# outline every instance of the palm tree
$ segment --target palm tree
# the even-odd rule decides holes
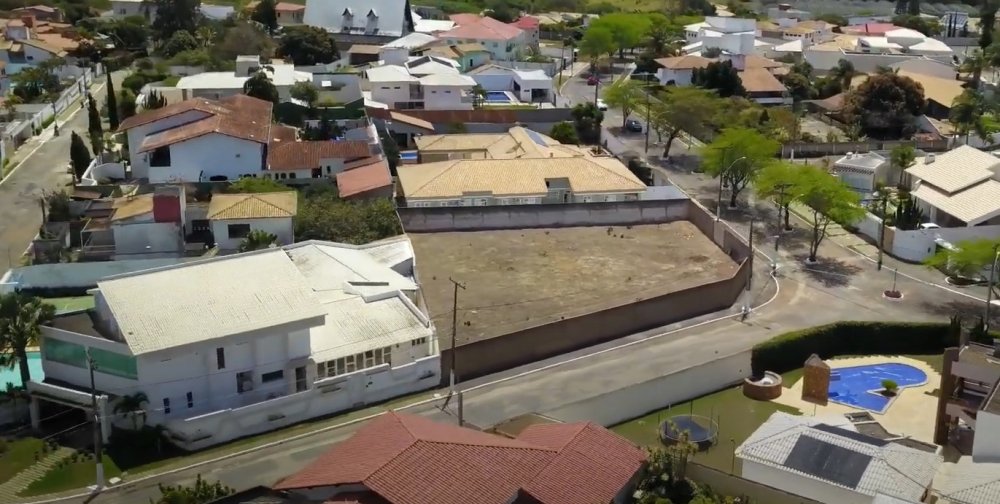
[[[30,370],[28,364],[27,347],[37,345],[40,333],[40,326],[49,322],[54,318],[55,310],[53,306],[42,302],[39,298],[16,292],[0,295],[0,366],[12,367],[15,361],[19,365],[22,384],[24,386],[31,381]]]
[[[122,396],[114,408],[115,413],[129,415],[133,425],[133,430],[139,430],[139,424],[136,419],[141,417],[144,426],[146,418],[146,412],[143,407],[143,404],[148,403],[148,396],[143,392],[137,392],[133,394]]]
[[[968,144],[972,133],[976,133],[980,138],[985,140],[988,135],[986,125],[983,119],[986,109],[986,102],[981,93],[971,89],[965,91],[953,101],[950,111],[949,118],[960,134],[964,134],[966,138],[966,144]]]
[[[477,84],[472,88],[473,107],[476,109],[481,108],[486,99],[487,93],[485,89],[481,85]]]
[[[981,50],[977,49],[960,64],[959,71],[965,73],[971,74],[972,88],[975,89],[979,89],[981,81],[981,75],[987,64],[986,58],[984,54]]]
[[[212,27],[208,26],[202,26],[197,29],[195,33],[195,37],[203,48],[209,48],[212,44],[215,38],[215,32]]]
[[[899,170],[898,187],[902,187],[903,183],[905,170],[911,166],[915,159],[915,152],[913,147],[908,145],[900,145],[894,148],[893,148],[890,154],[890,164],[892,168]]]
[[[268,248],[274,245],[277,241],[277,236],[262,230],[252,230],[241,243],[239,247],[239,252],[246,252]]]
[[[831,77],[838,81],[840,83],[841,91],[844,92],[850,90],[851,82],[856,73],[854,66],[851,62],[845,59],[838,60],[837,66],[831,69],[829,73]]]

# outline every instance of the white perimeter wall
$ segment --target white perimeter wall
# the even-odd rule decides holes
[[[871,504],[873,497],[857,493],[846,489],[769,466],[742,459],[742,477],[746,479],[760,483],[791,493],[829,504]]]
[[[749,350],[708,362],[696,365],[680,371],[609,393],[571,404],[543,413],[566,422],[583,421],[591,421],[607,426],[614,425],[643,415],[655,410],[660,409],[711,393],[740,382],[751,373],[751,354]]]
[[[1000,235],[1000,225],[911,230],[905,231],[896,229],[891,231],[887,230],[885,240],[886,246],[890,245],[889,233],[892,232],[891,250],[886,250],[892,255],[906,261],[921,262],[928,258],[935,253],[937,248],[936,241],[939,238],[954,245],[964,241],[980,239],[997,239]],[[860,233],[870,238],[877,244],[879,237],[880,219],[868,212],[865,217],[855,225]]]

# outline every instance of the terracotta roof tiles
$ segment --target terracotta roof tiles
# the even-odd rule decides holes
[[[386,161],[382,159],[373,159],[362,165],[345,169],[336,175],[336,179],[339,197],[348,198],[379,189],[392,186],[392,178]]]
[[[241,219],[294,217],[297,212],[297,193],[293,191],[283,191],[285,192],[262,193],[217,194],[213,196],[208,208],[207,219]]]
[[[462,39],[485,40],[509,40],[514,38],[521,34],[522,30],[516,26],[504,23],[492,18],[487,17],[483,17],[476,20],[460,21],[453,16],[452,20],[460,25],[438,35],[438,39]]]
[[[334,158],[347,160],[368,157],[370,153],[369,145],[364,141],[300,141],[302,142],[273,143],[268,155],[268,170],[276,171],[299,170],[318,168],[322,165],[320,160]]]
[[[123,131],[187,112],[196,110],[201,112],[200,117],[188,122],[146,135],[139,147],[138,152],[144,152],[212,133],[220,134],[264,144],[270,142],[271,116],[272,103],[243,95],[236,95],[214,102],[210,100],[200,99],[187,100],[128,118],[119,126],[119,131]]]

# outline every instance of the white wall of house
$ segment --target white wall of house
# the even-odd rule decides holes
[[[1000,456],[1000,436],[990,434],[1000,431],[1000,415],[983,410],[980,410],[976,417],[976,431],[986,435],[978,435],[974,437],[973,444],[973,458],[979,458],[996,457]]]
[[[660,68],[657,73],[657,77],[661,85],[666,85],[671,81],[678,86],[687,86],[691,85],[693,76],[693,69],[674,69]]]
[[[131,128],[127,131],[128,143],[130,147],[130,162],[133,178],[147,178],[149,174],[149,154],[138,152],[142,142],[146,135],[190,122],[208,116],[203,111],[191,110],[156,121]]]
[[[407,82],[372,82],[370,85],[373,100],[388,105],[390,108],[394,108],[397,102],[404,102],[417,101],[410,98],[410,89],[411,83]],[[411,84],[416,86],[416,83]]]
[[[112,0],[111,4],[113,16],[119,18],[138,15],[146,17],[151,23],[155,20],[156,8],[154,2],[144,2],[132,0]]]
[[[447,39],[447,45],[454,45],[468,43],[479,43],[490,53],[491,59],[499,61],[509,61],[518,60],[524,54],[529,43],[526,34],[522,33],[508,40],[480,39]]]
[[[797,495],[828,504],[871,504],[873,497],[858,493],[847,489],[770,466],[747,460],[742,460],[742,477],[760,483]]]
[[[167,222],[153,222],[150,218],[149,222],[128,222],[112,226],[115,242],[115,252],[116,256],[172,253],[178,255],[183,254],[184,248],[184,231],[181,223]]]
[[[211,225],[212,232],[217,245],[223,250],[236,250],[244,238],[240,236],[234,237],[230,235],[230,226],[249,226],[251,231],[256,230],[264,231],[276,235],[280,245],[292,244],[294,240],[293,231],[293,218],[259,218],[252,219],[212,220]]]
[[[176,181],[192,182],[205,181],[218,176],[226,177],[230,180],[237,180],[241,175],[258,174],[263,170],[264,145],[255,141],[240,139],[216,133],[213,133],[170,145],[170,166],[153,167],[149,168],[149,180],[153,183],[162,183]]]
[[[471,87],[465,86],[424,86],[424,109],[429,110],[470,110],[473,108],[471,97],[466,99],[465,95],[471,91]]]

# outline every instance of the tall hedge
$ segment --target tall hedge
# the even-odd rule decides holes
[[[752,366],[755,376],[767,371],[781,373],[800,368],[811,354],[816,353],[824,360],[842,355],[874,355],[929,354],[941,353],[946,347],[957,346],[959,339],[959,326],[955,323],[894,323],[872,322],[839,322],[783,334],[755,346],[752,350]]]

